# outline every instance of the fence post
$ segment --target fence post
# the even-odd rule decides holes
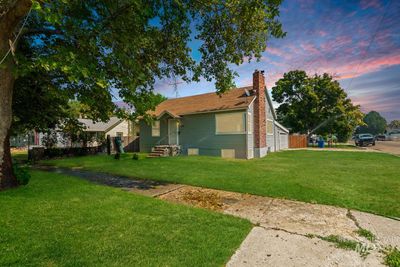
[[[110,155],[111,153],[111,140],[110,135],[107,135],[107,154]]]

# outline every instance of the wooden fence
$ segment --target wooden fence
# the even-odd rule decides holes
[[[138,152],[140,151],[139,142],[139,136],[130,137],[124,136],[123,139],[124,151],[127,152]]]
[[[308,146],[307,137],[308,136],[304,134],[302,135],[290,135],[289,138],[289,148],[304,148]]]

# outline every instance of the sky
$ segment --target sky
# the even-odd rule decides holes
[[[400,0],[287,0],[282,3],[280,19],[287,34],[284,39],[272,39],[267,42],[267,48],[259,62],[245,63],[239,66],[231,66],[240,75],[234,80],[237,86],[252,85],[252,74],[256,68],[265,71],[267,88],[271,89],[277,80],[282,77],[285,72],[296,69],[303,69],[309,74],[326,72],[334,76],[340,83],[354,103],[360,105],[362,112],[377,111],[389,121],[400,118]],[[178,83],[178,96],[186,96],[215,91],[215,84],[202,81],[198,83]],[[156,83],[156,91],[168,97],[175,97],[174,87],[171,80],[163,80]],[[194,57],[198,56],[196,40],[191,45]]]

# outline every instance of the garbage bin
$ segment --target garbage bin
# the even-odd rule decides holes
[[[320,148],[324,148],[324,140],[322,139],[318,141],[318,147]]]
[[[123,149],[121,137],[117,136],[114,141],[115,143],[117,153],[124,153],[124,150]]]

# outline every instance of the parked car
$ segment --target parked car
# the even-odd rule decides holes
[[[358,146],[366,146],[370,144],[374,146],[375,146],[375,137],[371,134],[365,133],[367,134],[360,134],[356,136],[355,141],[355,145]]]
[[[388,140],[392,141],[396,141],[400,140],[400,130],[395,130],[391,132],[388,135]]]
[[[375,140],[378,141],[384,141],[388,140],[388,136],[385,134],[379,134],[375,136]]]

